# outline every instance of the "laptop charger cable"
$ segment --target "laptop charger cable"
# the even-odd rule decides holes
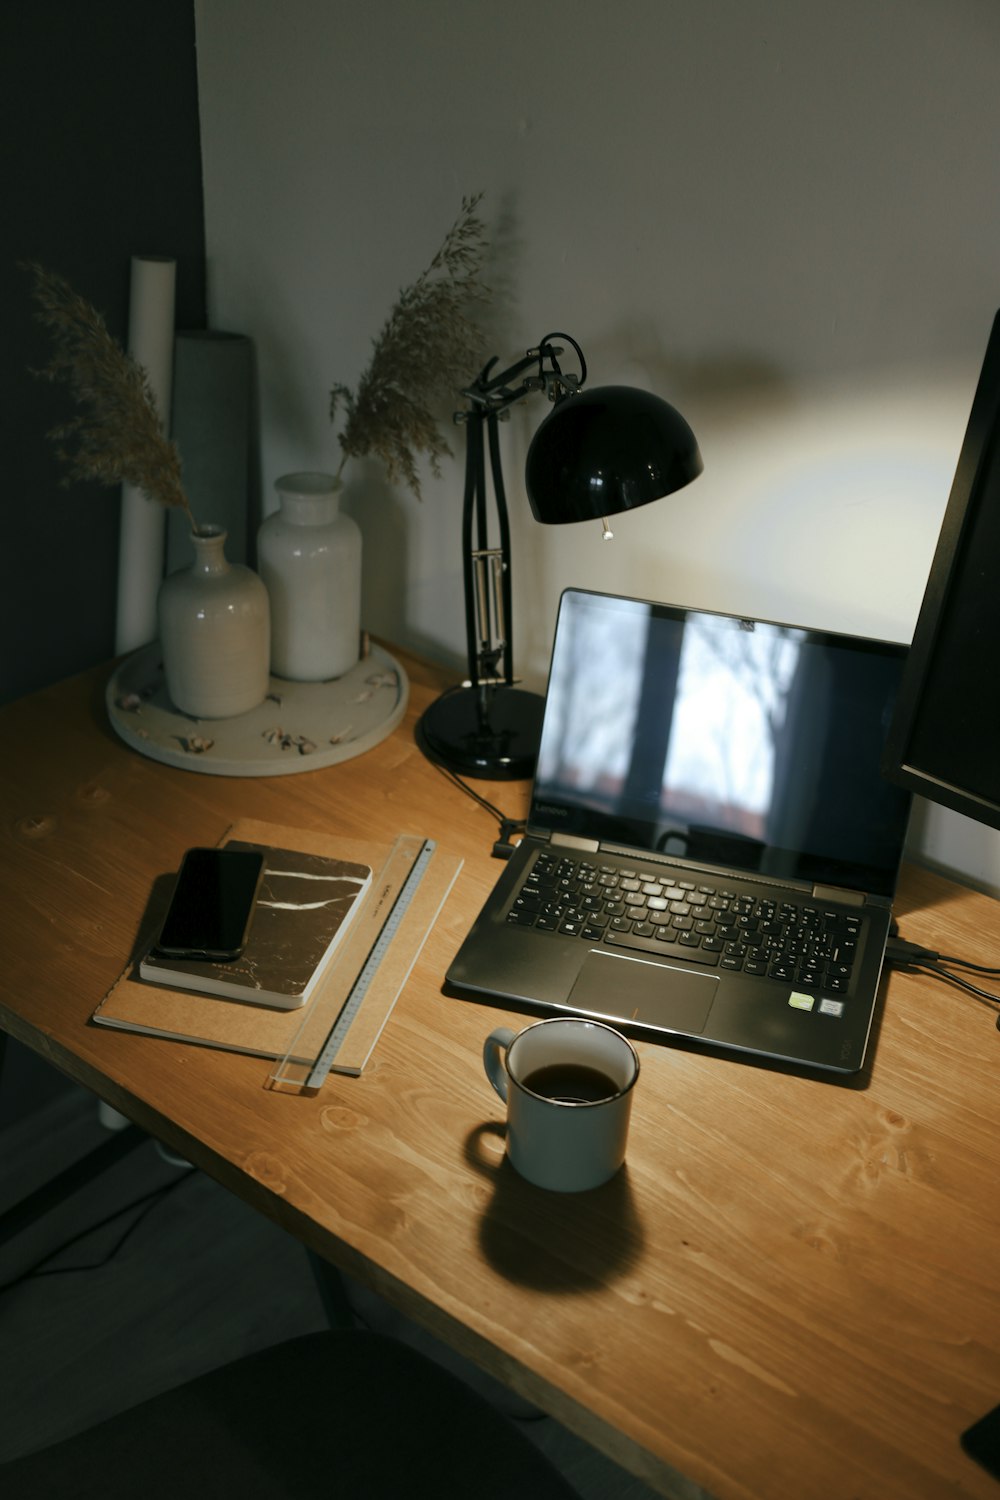
[[[477,792],[449,768],[435,763],[438,770],[457,788],[475,801],[495,818],[499,825],[499,834],[492,847],[492,857],[505,860],[510,858],[517,846],[512,836],[525,833],[526,820],[507,818],[502,811]]]
[[[956,957],[946,955],[892,935],[886,943],[885,960],[890,967],[929,974],[955,986],[979,1000],[1000,1010],[1000,996],[980,988],[962,975],[951,972],[954,968],[981,975],[999,975],[1000,968],[981,965]],[[1000,1030],[1000,1013],[995,1024]]]

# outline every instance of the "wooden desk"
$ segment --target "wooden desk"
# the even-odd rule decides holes
[[[107,671],[88,673],[1,710],[0,1025],[330,1259],[669,1495],[678,1470],[724,1500],[800,1500],[997,1497],[996,1484],[961,1454],[958,1433],[1000,1399],[999,1191],[1000,1039],[989,1009],[930,979],[896,974],[889,981],[870,1086],[853,1090],[644,1042],[626,1171],[597,1193],[569,1199],[532,1190],[503,1165],[495,1132],[498,1104],[481,1071],[481,1041],[494,1024],[518,1017],[441,997],[444,970],[496,875],[493,821],[419,756],[411,725],[431,693],[416,664],[404,658],[414,682],[409,717],[391,738],[356,761],[299,776],[247,780],[200,776],[142,759],[108,729],[101,698]],[[194,843],[215,841],[239,815],[387,841],[403,830],[436,838],[466,864],[362,1078],[333,1077],[314,1099],[269,1092],[261,1060],[94,1027],[88,1018],[125,963],[153,880]],[[1000,963],[1000,923],[995,902],[921,871],[907,869],[898,908],[904,936],[985,963]],[[493,783],[481,788],[513,815],[524,809],[526,787]]]

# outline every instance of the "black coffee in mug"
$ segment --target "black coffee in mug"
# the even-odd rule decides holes
[[[525,1088],[538,1095],[561,1103],[592,1103],[612,1098],[619,1092],[619,1087],[611,1077],[597,1069],[583,1064],[558,1062],[544,1065],[528,1074],[522,1081]]]
[[[610,1180],[624,1163],[633,1091],[641,1067],[637,1053],[625,1036],[600,1021],[567,1016],[536,1021],[517,1034],[509,1027],[496,1027],[484,1041],[483,1062],[487,1078],[506,1109],[506,1157],[515,1171],[536,1187],[563,1193],[586,1192]]]

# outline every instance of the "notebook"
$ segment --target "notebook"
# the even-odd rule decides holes
[[[265,871],[246,945],[237,959],[222,961],[187,959],[159,953],[153,945],[139,961],[140,978],[171,989],[182,989],[285,1010],[302,1008],[314,993],[359,909],[373,878],[368,864],[231,839],[225,847],[264,853]]]
[[[500,1000],[539,1014],[583,1014],[609,1021],[631,1034],[716,1049],[812,1072],[853,1075],[865,1068],[911,799],[878,769],[907,648],[899,644],[569,588],[560,601],[527,831],[447,972],[446,991],[461,998]]]

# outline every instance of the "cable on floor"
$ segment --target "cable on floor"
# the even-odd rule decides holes
[[[192,1167],[170,1182],[148,1192],[118,1208],[101,1220],[81,1230],[41,1257],[35,1264],[0,1286],[0,1296],[28,1280],[38,1277],[99,1270],[111,1262],[134,1232],[150,1213],[174,1191],[196,1173],[197,1169]],[[103,1257],[93,1263],[51,1267],[49,1263],[74,1245],[135,1209],[141,1210]]]

